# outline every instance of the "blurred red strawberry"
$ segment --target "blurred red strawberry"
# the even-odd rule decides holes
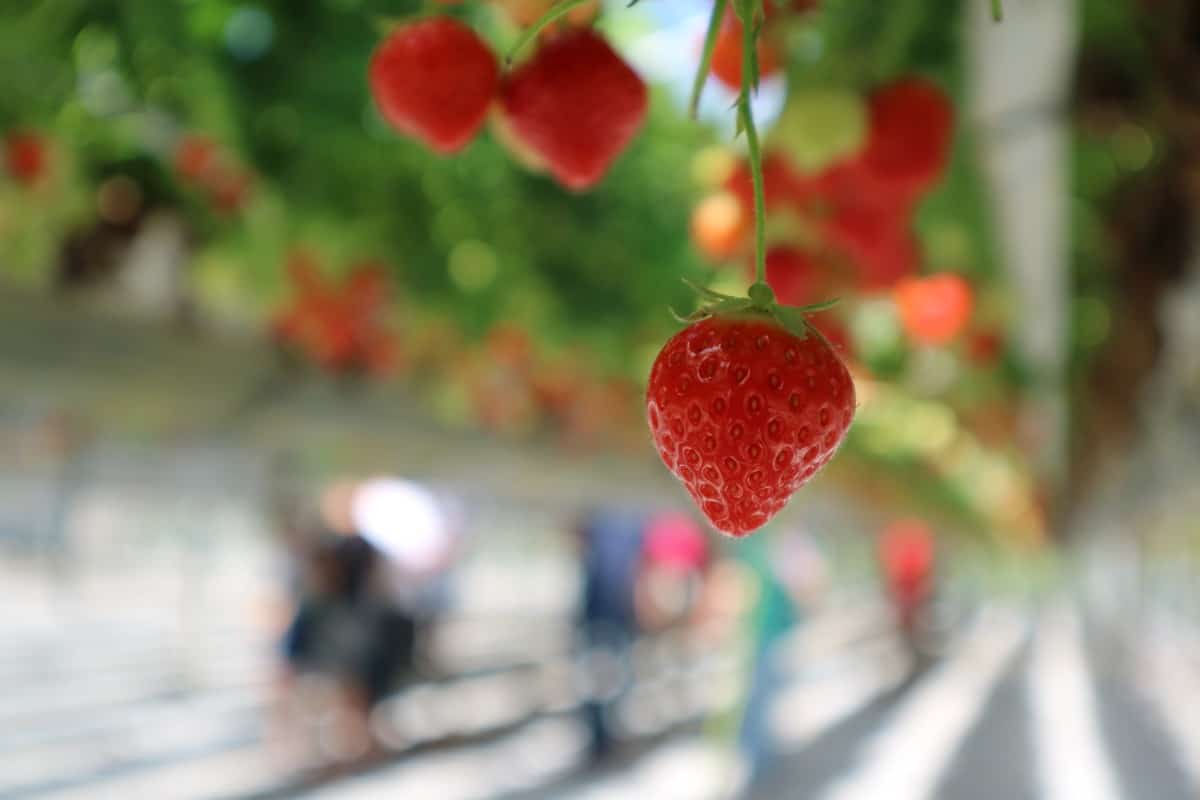
[[[967,356],[973,363],[985,367],[993,365],[999,360],[1004,348],[1004,338],[998,331],[992,330],[974,332],[967,341]]]
[[[707,257],[715,261],[721,261],[735,254],[745,244],[750,233],[750,220],[739,200],[729,192],[717,192],[702,199],[693,210],[690,228],[693,241],[698,249]]]
[[[900,313],[901,322],[910,339],[918,344],[938,345],[947,343],[963,331],[968,323],[973,309],[973,292],[971,286],[962,276],[951,273],[944,273],[922,278],[910,278],[899,283],[894,289],[894,298]]]
[[[848,258],[857,270],[861,287],[865,292],[890,288],[898,281],[916,272],[919,260],[919,250],[915,239],[909,230],[906,211],[860,205],[845,205],[834,209],[821,228],[828,244]]]
[[[39,133],[28,131],[11,131],[4,138],[4,154],[6,169],[15,180],[27,187],[34,185],[47,173],[49,162],[49,153],[44,137]]]
[[[949,97],[936,85],[920,77],[909,77],[877,89],[870,99],[871,124],[868,143],[862,157],[863,163],[882,191],[904,198],[912,198],[929,189],[941,176],[949,157],[954,121],[954,111]]]
[[[218,151],[217,144],[209,137],[196,134],[189,134],[181,138],[175,150],[174,159],[174,167],[176,172],[182,179],[193,182],[202,180],[216,164]]]
[[[384,119],[402,134],[419,139],[436,152],[446,154],[460,150],[468,144],[483,124],[498,83],[499,68],[495,57],[487,45],[474,31],[450,17],[434,16],[397,28],[381,43],[370,60],[369,81],[372,95]]]
[[[399,341],[384,325],[383,314],[386,298],[386,267],[375,262],[365,262],[352,268],[346,280],[338,286],[322,276],[315,261],[308,254],[296,253],[289,258],[286,268],[293,290],[293,298],[273,317],[272,333],[285,344],[292,345],[329,371],[339,373],[366,371],[377,375],[392,370],[399,364]]]
[[[598,182],[640,129],[645,117],[648,99],[645,83],[597,33],[586,29],[564,33],[542,44],[532,58],[508,75],[501,92],[502,109],[515,135],[544,161],[551,174],[566,188],[582,191]]]
[[[763,158],[764,204],[768,211],[775,209],[807,196],[808,186],[794,169],[785,155],[779,152],[769,152]],[[748,213],[753,214],[753,185],[751,172],[747,163],[742,160],[725,182],[724,189],[738,198]]]
[[[893,522],[884,529],[879,541],[879,557],[883,572],[889,588],[900,605],[903,617],[909,617],[932,589],[933,574],[935,566],[935,544],[932,530],[928,524],[918,519],[906,519]]]

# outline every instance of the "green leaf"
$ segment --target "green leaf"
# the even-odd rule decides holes
[[[728,0],[716,0],[709,20],[704,42],[700,63],[694,78],[688,108],[690,118],[695,119],[698,113],[698,107],[703,88],[711,68],[712,57],[722,21],[728,4]]]
[[[806,314],[817,313],[831,309],[840,302],[840,298],[834,298],[825,301],[800,307],[796,310]]]
[[[741,299],[723,294],[697,284],[685,277],[682,280],[684,284],[707,300],[720,301],[734,299]]]
[[[804,316],[798,309],[787,306],[775,305],[770,310],[771,315],[786,329],[791,333],[801,338],[806,338],[813,329]]]

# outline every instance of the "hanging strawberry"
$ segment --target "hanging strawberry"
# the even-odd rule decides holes
[[[498,83],[498,66],[495,56],[479,36],[460,22],[446,16],[436,16],[396,28],[380,45],[371,59],[369,74],[371,92],[384,119],[402,134],[416,138],[438,153],[449,154],[465,147],[483,124]]]
[[[595,31],[584,29],[562,34],[540,45],[534,56],[510,74],[501,89],[501,107],[513,134],[544,162],[551,174],[568,189],[583,190],[597,183],[639,130],[647,111],[647,90],[641,79]]]
[[[855,389],[848,370],[830,345],[798,310],[776,305],[766,285],[757,283],[751,290],[754,301],[712,295],[715,304],[664,345],[651,370],[647,392],[647,415],[654,443],[663,462],[681,482],[716,529],[733,536],[743,536],[763,526],[784,507],[789,498],[831,460],[844,439],[855,410]]]
[[[749,187],[754,209],[755,279],[744,299],[699,289],[707,303],[687,320],[691,323],[663,346],[650,371],[646,399],[647,417],[654,444],[665,465],[680,480],[713,527],[731,536],[744,536],[762,527],[783,508],[791,496],[830,461],[844,440],[856,410],[855,388],[846,365],[805,314],[823,306],[800,308],[777,304],[768,277],[765,225],[767,182],[749,95],[758,83],[757,32],[764,11],[761,0],[735,0],[734,9],[742,25],[742,75],[737,105],[738,129],[745,133],[748,150]],[[719,1],[713,9],[707,42],[714,48],[724,4]],[[703,84],[703,69],[694,84],[693,109]],[[781,185],[787,198],[793,185],[786,170]]]

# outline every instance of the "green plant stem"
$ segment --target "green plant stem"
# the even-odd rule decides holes
[[[689,103],[689,116],[693,119],[697,118],[699,104],[704,85],[711,69],[712,56],[725,12],[728,4],[728,0],[716,0],[713,7],[705,37],[700,63],[694,78]]]
[[[743,22],[743,56],[742,85],[738,100],[738,111],[743,129],[746,135],[754,198],[755,252],[755,265],[756,283],[766,283],[765,260],[765,196],[761,149],[750,103],[750,95],[755,89],[754,63],[757,40],[757,26],[752,13]]]
[[[991,8],[993,20],[995,22],[1001,22],[1003,19],[1003,9],[1002,0],[991,0]]]
[[[506,66],[511,64],[516,54],[539,34],[548,25],[583,4],[591,0],[564,0],[548,10],[532,25],[522,32],[516,43],[511,47],[505,59]]]

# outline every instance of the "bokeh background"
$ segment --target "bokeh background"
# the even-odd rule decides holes
[[[1200,791],[1200,293],[1195,243],[1200,195],[1200,9],[1187,0],[1006,0],[999,24],[985,0],[797,3],[772,24],[780,64],[753,99],[776,187],[827,166],[836,143],[863,136],[874,91],[915,75],[947,93],[954,131],[936,182],[903,209],[825,229],[784,200],[767,217],[771,247],[803,256],[837,307],[821,316],[855,376],[860,408],[840,456],[761,534],[736,542],[710,531],[655,454],[644,420],[644,383],[655,354],[696,301],[681,279],[739,293],[750,279],[745,141],[734,136],[733,91],[710,78],[696,121],[686,106],[711,5],[697,0],[614,2],[584,12],[651,89],[645,127],[595,188],[572,193],[523,163],[497,113],[464,151],[444,158],[389,129],[371,101],[366,64],[388,27],[428,8],[383,0],[30,0],[0,4],[0,781],[0,797],[483,797],[1194,798]],[[543,6],[532,0],[441,5],[504,55]],[[834,107],[829,130],[786,123]],[[295,335],[296,319],[316,316],[316,334]]]

